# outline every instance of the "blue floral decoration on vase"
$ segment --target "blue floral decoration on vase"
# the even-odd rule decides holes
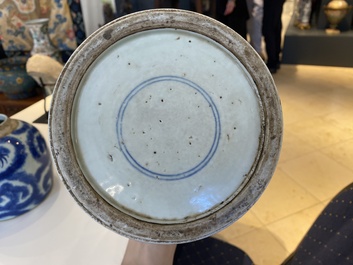
[[[50,191],[53,183],[53,173],[51,156],[46,144],[45,140],[37,129],[33,126],[25,122],[8,118],[7,116],[0,114],[0,221],[13,218],[29,211],[41,203],[46,197]]]

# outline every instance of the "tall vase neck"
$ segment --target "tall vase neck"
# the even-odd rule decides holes
[[[48,27],[49,23],[49,19],[45,18],[40,18],[42,19],[36,19],[27,21],[25,24],[29,31],[33,40],[33,46],[31,51],[31,55],[38,54],[46,55],[60,61],[60,58],[58,54],[58,50],[54,46],[51,41],[49,37]]]
[[[40,19],[35,19],[26,21],[26,23],[25,24],[29,26],[34,25],[41,25],[48,24],[49,20],[48,18],[38,18]]]

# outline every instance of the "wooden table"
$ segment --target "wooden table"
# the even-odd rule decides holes
[[[16,113],[26,108],[40,100],[43,99],[43,95],[39,95],[28,98],[27,99],[15,100],[7,98],[3,93],[0,93],[0,113],[4,114],[8,116],[11,116]]]

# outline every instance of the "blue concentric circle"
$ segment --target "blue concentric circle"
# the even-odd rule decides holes
[[[207,165],[214,155],[217,149],[220,139],[221,130],[220,117],[216,106],[212,99],[204,89],[187,79],[176,76],[159,76],[147,80],[141,83],[130,92],[124,100],[119,110],[116,125],[116,131],[120,149],[127,160],[135,169],[149,177],[162,180],[177,180],[190,177],[202,170]],[[207,102],[213,114],[214,126],[214,133],[211,146],[207,153],[199,163],[189,169],[171,174],[167,174],[162,172],[156,172],[147,168],[137,161],[137,160],[131,153],[123,137],[125,112],[130,102],[138,93],[147,88],[151,88],[152,85],[160,82],[178,82],[184,84],[189,88],[195,90],[202,95],[202,96]]]

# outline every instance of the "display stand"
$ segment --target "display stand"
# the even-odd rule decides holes
[[[324,31],[328,27],[328,23],[324,13],[324,7],[330,0],[322,0],[321,6],[314,14],[311,30],[300,30],[294,26],[294,19],[293,17],[285,34],[282,55],[282,63],[287,64],[319,65],[326,66],[353,67],[353,49],[352,10],[349,11],[347,15],[338,26],[338,28],[342,33],[335,35],[329,35]],[[353,5],[353,0],[347,0],[349,5]]]

